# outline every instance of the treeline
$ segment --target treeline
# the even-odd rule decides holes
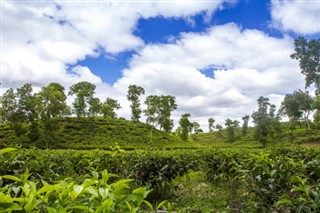
[[[53,83],[41,88],[40,92],[34,93],[32,85],[27,83],[15,90],[11,88],[6,91],[1,97],[0,104],[1,122],[9,125],[13,129],[17,136],[24,140],[34,141],[40,138],[39,129],[40,124],[44,132],[44,140],[49,144],[52,140],[54,131],[56,127],[56,118],[75,116],[79,118],[83,118],[101,116],[105,118],[117,118],[116,110],[122,109],[120,104],[116,99],[108,98],[103,102],[98,98],[94,96],[96,86],[90,82],[83,81],[70,86],[68,94],[66,95],[64,87],[58,83]],[[147,119],[147,123],[158,127],[165,132],[171,132],[173,127],[173,121],[171,118],[171,112],[178,107],[173,96],[159,96],[151,95],[146,98],[145,103],[147,107],[146,110],[142,111],[139,97],[146,92],[142,87],[134,85],[130,85],[128,89],[127,99],[131,102],[131,120],[138,123],[143,111]],[[67,96],[75,97],[71,107],[67,105]]]
[[[116,110],[121,109],[120,103],[116,99],[108,98],[103,102],[98,98],[94,96],[96,86],[90,82],[83,81],[75,84],[70,87],[67,95],[63,86],[58,83],[51,83],[43,88],[37,93],[33,93],[32,85],[28,83],[15,90],[11,88],[6,91],[1,97],[0,104],[1,122],[9,124],[18,136],[23,138],[25,135],[31,141],[36,140],[40,136],[38,125],[41,124],[45,134],[45,140],[48,144],[52,141],[53,131],[55,127],[55,118],[74,116],[79,118],[101,116],[108,118],[117,118]],[[291,58],[299,60],[301,71],[305,76],[306,82],[306,87],[315,86],[316,90],[314,98],[306,91],[298,90],[286,95],[280,107],[277,112],[275,105],[271,104],[267,97],[261,97],[257,100],[258,110],[253,112],[251,117],[255,126],[255,138],[265,146],[270,138],[274,139],[281,131],[280,118],[287,115],[292,132],[297,121],[304,120],[309,131],[310,129],[310,115],[314,112],[314,122],[318,128],[320,123],[320,39],[313,39],[309,41],[300,37],[295,40],[295,53],[291,54]],[[171,132],[174,126],[171,117],[172,111],[178,108],[174,97],[169,95],[165,96],[149,95],[145,101],[146,109],[142,111],[140,99],[140,96],[145,94],[145,90],[141,86],[131,85],[128,88],[127,98],[130,103],[132,121],[139,122],[143,112],[146,117],[146,122],[166,132]],[[181,116],[176,133],[184,140],[188,140],[188,135],[192,133],[199,133],[203,132],[198,123],[189,121],[191,116],[188,112]],[[236,141],[235,129],[239,128],[240,122],[236,120],[226,119],[224,124],[228,134],[228,141]],[[214,125],[215,120],[209,117],[208,122],[209,131],[215,130],[221,131],[223,127],[221,124]],[[247,135],[249,115],[245,115],[242,119],[243,123],[241,130],[243,136]],[[66,105],[67,96],[75,97],[71,106]]]

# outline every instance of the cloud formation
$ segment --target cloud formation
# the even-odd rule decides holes
[[[178,109],[174,115],[178,118],[181,114],[189,112],[197,120],[202,120],[202,126],[206,126],[207,118],[212,117],[218,117],[217,121],[223,123],[226,118],[238,119],[247,114],[251,114],[256,107],[256,100],[260,96],[267,96],[279,105],[281,100],[277,98],[298,88],[303,88],[303,77],[300,73],[297,61],[291,60],[290,55],[293,51],[293,41],[290,37],[278,38],[273,38],[260,31],[247,29],[243,30],[234,23],[211,27],[204,33],[183,33],[175,43],[165,44],[155,44],[147,45],[133,57],[130,63],[130,67],[123,72],[123,77],[113,86],[117,89],[126,88],[131,84],[141,85],[150,94],[169,94],[177,97]],[[200,70],[212,67],[226,67],[222,69],[212,70],[212,76],[205,76]]]
[[[284,31],[285,32],[294,32],[298,34],[304,35],[320,33],[320,1],[315,1],[309,0],[311,1],[291,0],[272,0],[271,5],[271,13],[273,21],[272,23],[274,27]]]

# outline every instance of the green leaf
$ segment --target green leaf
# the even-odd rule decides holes
[[[87,180],[82,184],[83,188],[86,188],[93,185],[97,183],[97,181],[95,180]]]
[[[15,151],[18,149],[12,148],[5,148],[0,150],[0,155],[2,155],[9,152]]]
[[[87,192],[96,197],[99,197],[99,193],[98,193],[97,189],[91,186],[90,186],[86,188],[85,191],[86,192]]]
[[[278,170],[272,170],[270,175],[271,175],[272,178],[274,175],[277,171]]]
[[[48,213],[57,213],[59,212],[55,209],[51,207],[47,207],[47,209]]]
[[[284,199],[281,199],[274,204],[275,207],[284,206],[292,206],[292,201],[286,198],[282,198]]]
[[[143,204],[144,203],[151,209],[149,210],[153,210],[153,207],[151,203],[145,200],[143,200]]]
[[[0,191],[0,202],[3,203],[13,203],[13,199],[9,196],[4,194],[4,193]]]
[[[3,175],[5,176],[0,176],[5,179],[9,179],[14,181],[21,182],[21,179],[15,176],[11,175]]]
[[[54,185],[46,185],[42,187],[42,188],[37,191],[36,195],[39,195],[43,193],[47,193],[45,192],[49,193],[56,190],[61,188],[61,185],[60,184],[56,184]]]
[[[73,209],[77,209],[88,212],[91,212],[91,209],[85,206],[75,206],[71,208]]]
[[[302,177],[296,176],[291,178],[290,179],[291,183],[294,184],[299,184],[304,185],[304,181],[300,178]]]
[[[78,195],[82,192],[83,188],[83,186],[79,185],[74,185],[73,188],[74,190],[77,194]]]
[[[159,204],[158,204],[156,209],[158,210],[159,209],[168,201],[165,200],[163,201]]]
[[[9,212],[11,213],[13,211],[18,211],[23,209],[19,204],[15,203],[0,203],[0,212]]]
[[[301,187],[296,187],[292,189],[291,192],[300,192],[306,194],[308,194],[308,192],[305,188]]]
[[[129,209],[130,212],[132,212],[132,207],[129,202],[125,201],[126,204],[128,209]]]

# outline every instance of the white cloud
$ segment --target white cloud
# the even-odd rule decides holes
[[[144,45],[142,39],[132,34],[139,19],[161,16],[168,18],[185,18],[203,12],[210,13],[219,7],[222,1],[206,2],[192,2],[184,3],[179,1],[167,2],[109,2],[103,1],[99,2],[55,1],[42,2],[24,1],[2,1],[2,53],[1,58],[3,87],[14,87],[25,82],[43,85],[56,80],[66,86],[82,79],[96,83],[97,76],[87,74],[91,71],[79,73],[76,76],[68,72],[69,65],[74,64],[88,56],[98,56],[97,49],[102,49],[111,55],[128,50],[136,49]]]
[[[193,120],[202,120],[202,126],[205,130],[208,117],[214,117],[218,123],[224,123],[225,118],[240,119],[245,115],[251,114],[256,107],[256,100],[260,95],[270,97],[272,103],[279,105],[279,100],[285,94],[304,86],[303,77],[300,73],[298,63],[290,58],[293,48],[293,41],[290,37],[274,38],[256,30],[243,30],[233,23],[220,26],[215,26],[202,33],[184,33],[179,40],[169,44],[155,44],[147,45],[133,57],[130,63],[130,67],[123,72],[123,76],[113,87],[117,89],[126,88],[131,84],[135,84],[143,86],[148,94],[169,94],[175,96],[178,104],[178,108],[174,115],[177,121],[182,113],[191,113]],[[207,77],[199,71],[213,66],[226,68],[215,70],[212,77]]]
[[[271,13],[273,21],[273,26],[286,32],[289,31],[304,35],[320,33],[320,1],[314,0],[316,1],[310,0],[303,1],[299,0],[272,0],[271,5]]]

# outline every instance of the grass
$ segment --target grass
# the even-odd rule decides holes
[[[172,200],[174,208],[177,212],[192,212],[196,213],[219,212],[229,212],[233,211],[235,212],[240,211],[244,208],[241,199],[242,195],[242,191],[239,187],[229,182],[227,183],[216,183],[214,184],[208,181],[204,172],[200,171],[192,171],[185,175],[174,180],[174,184],[176,188],[175,196]]]

